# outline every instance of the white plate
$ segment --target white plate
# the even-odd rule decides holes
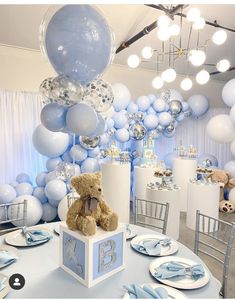
[[[135,248],[133,246],[134,244],[138,245],[141,241],[149,239],[148,240],[160,239],[163,240],[169,238],[169,237],[158,234],[154,234],[152,235],[142,235],[138,236],[133,239],[132,238],[131,244],[132,248],[138,252],[143,254],[148,255],[147,253],[139,251]],[[161,246],[161,251],[159,255],[150,255],[153,256],[167,256],[173,254],[178,251],[178,244],[175,240],[171,239],[171,244],[170,244],[167,246]]]
[[[156,283],[146,283],[141,285],[142,288],[145,285],[151,286],[153,288],[161,287],[167,290],[168,294],[168,295],[167,299],[169,298],[170,299],[187,299],[189,298],[182,293],[182,292],[175,289],[171,287]],[[123,299],[130,299],[129,293],[127,292],[126,292],[123,297]]]
[[[0,280],[3,280],[1,279],[6,278],[6,281],[3,283],[7,286],[1,291],[0,292],[0,298],[4,298],[10,291],[11,288],[10,287],[8,281],[9,280],[7,276],[0,273]]]
[[[129,225],[129,229],[130,230],[126,229],[126,240],[129,240],[133,238],[137,235],[137,233],[134,226],[130,224]]]
[[[11,233],[6,234],[5,241],[8,244],[13,246],[22,247],[30,247],[35,246],[48,242],[48,240],[43,240],[40,242],[35,243],[27,244],[26,240],[22,233],[21,234],[22,230],[20,228],[19,230],[11,232]],[[30,230],[35,230],[33,229],[48,231],[46,232],[50,232],[49,230],[43,227],[36,226],[34,227],[27,228]]]
[[[197,280],[193,279],[188,276],[182,276],[166,279],[161,279],[154,277],[155,269],[159,267],[161,265],[165,263],[174,261],[175,262],[179,262],[186,265],[191,266],[198,264],[199,263],[192,260],[183,258],[181,258],[176,256],[174,257],[164,257],[156,259],[151,263],[149,268],[151,273],[155,279],[156,279],[162,283],[171,286],[175,288],[184,289],[196,289],[201,287],[205,285],[209,282],[210,276],[210,275],[208,271],[204,266],[205,275],[204,276],[197,279]]]
[[[0,245],[0,253],[1,251],[5,251],[9,252],[9,253],[14,255],[19,258],[20,254],[18,250],[15,248],[11,246],[5,245]],[[15,261],[11,261],[13,262],[6,263],[8,264],[0,265],[0,269],[5,267],[9,265]]]
[[[59,235],[60,235],[60,225],[62,224],[66,226],[67,226],[65,221],[61,221],[61,222],[56,224],[54,228],[55,233]]]

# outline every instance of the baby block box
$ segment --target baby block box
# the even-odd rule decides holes
[[[116,230],[111,232],[105,231],[98,227],[95,236],[84,236],[78,231],[73,231],[67,228],[66,224],[61,224],[60,229],[60,267],[73,276],[80,282],[89,288],[103,280],[124,269],[124,249],[126,240],[125,239],[125,232],[124,225],[120,224]]]

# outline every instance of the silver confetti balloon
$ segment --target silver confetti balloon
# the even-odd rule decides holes
[[[91,137],[84,136],[80,136],[79,141],[82,147],[83,147],[88,150],[96,148],[99,144],[100,142],[100,138],[99,136]]]
[[[173,132],[175,128],[173,124],[168,125],[165,129],[166,133],[172,133]]]
[[[181,113],[182,109],[182,103],[180,101],[176,100],[173,100],[169,102],[169,109],[170,113],[174,116],[176,116]]]
[[[100,156],[101,160],[102,158],[106,158],[108,154],[107,150],[103,149],[101,149],[100,152]]]
[[[161,91],[160,98],[162,99],[166,102],[168,102],[170,100],[171,96],[171,91],[170,90],[166,90],[162,92]]]
[[[134,119],[134,115],[130,113],[128,113],[126,114],[128,121],[129,122],[130,122]]]
[[[207,168],[212,166],[213,163],[212,162],[210,159],[207,159],[203,161],[202,164],[203,166]]]
[[[113,136],[114,135],[116,130],[114,128],[110,128],[107,132],[109,136]]]
[[[185,117],[190,117],[192,115],[192,111],[191,108],[183,112]]]
[[[136,123],[131,126],[130,126],[129,130],[130,138],[134,140],[140,140],[144,139],[145,135],[146,137],[147,130],[143,125],[139,123]]]
[[[72,163],[63,162],[63,161],[59,163],[58,164],[56,167],[55,172],[57,179],[62,179],[60,180],[66,181],[70,180],[75,174],[75,169]]]
[[[104,112],[111,108],[112,105],[114,101],[114,96],[111,85],[102,79],[98,79],[91,82],[87,85],[86,85],[83,98],[83,102],[92,107],[98,112]]]
[[[144,117],[144,113],[139,111],[140,112],[135,113],[134,116],[134,120],[138,122],[139,122],[143,121]]]
[[[50,103],[51,101],[49,100],[50,98],[51,93],[52,89],[52,83],[54,79],[54,77],[51,77],[44,79],[39,88],[39,93],[42,98],[43,103],[46,104]]]

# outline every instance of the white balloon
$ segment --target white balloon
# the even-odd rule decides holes
[[[229,194],[228,198],[230,202],[232,202],[233,205],[235,205],[235,188],[232,188],[229,193]]]
[[[232,122],[229,116],[229,115],[224,114],[220,114],[215,116],[210,119],[207,125],[206,130],[207,134],[211,137],[210,138],[217,142],[221,143],[225,143],[230,142],[234,139],[235,139],[235,127]]]
[[[231,120],[234,125],[235,125],[235,104],[234,104],[231,109],[229,115]]]
[[[232,160],[228,162],[224,165],[224,170],[228,172],[230,177],[233,178],[235,178],[235,160]]]
[[[232,106],[235,104],[235,78],[226,83],[223,88],[222,93],[222,98],[225,104],[231,107]]]
[[[26,226],[32,226],[37,224],[40,220],[42,216],[43,212],[42,205],[40,201],[40,200],[33,196],[29,195],[23,195],[18,197],[12,202],[15,203],[23,203],[25,199],[26,201],[27,199],[27,211],[26,222]],[[13,205],[15,206],[10,206],[8,210],[8,217],[10,221],[10,219],[23,218],[23,205],[17,206],[19,205]],[[19,221],[12,221],[12,224],[18,227],[24,225],[24,224],[23,220]]]
[[[43,214],[41,219],[44,221],[49,222],[55,219],[57,215],[57,208],[56,208],[52,206],[48,203],[46,203],[42,205],[43,210]]]
[[[68,197],[73,197],[73,195],[76,199],[80,197],[78,194],[79,193],[74,192],[74,195],[73,192],[72,192],[68,194],[60,201],[58,208],[58,217],[59,217],[61,221],[66,221],[67,217],[67,213],[69,208],[69,202]]]
[[[230,146],[231,153],[232,153],[234,157],[235,155],[235,140],[233,140]]]
[[[131,99],[131,95],[129,90],[124,84],[120,83],[114,83],[116,84],[112,84],[112,88],[114,96],[114,100],[113,105],[116,111],[120,111],[127,108],[128,105]]]

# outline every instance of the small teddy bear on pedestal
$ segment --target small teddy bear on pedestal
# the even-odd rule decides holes
[[[71,206],[68,211],[67,216],[67,224],[70,230],[77,230],[81,231],[84,235],[89,236],[96,234],[96,225],[100,226],[103,230],[108,231],[113,231],[117,229],[118,223],[118,218],[117,214],[112,211],[104,200],[102,195],[101,182],[101,173],[86,173],[73,178],[70,182],[80,196]]]

